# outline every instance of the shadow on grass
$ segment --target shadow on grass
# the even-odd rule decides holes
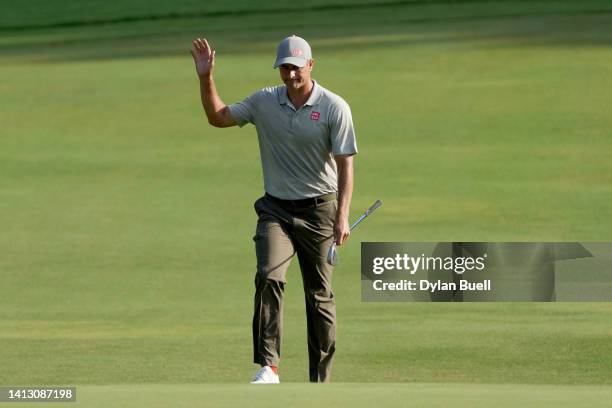
[[[297,14],[284,11],[236,16],[223,14],[201,18],[177,18],[160,21],[117,22],[92,26],[52,29],[21,30],[9,33],[0,44],[0,52],[4,57],[49,62],[143,58],[187,55],[193,38],[206,35],[222,54],[242,54],[273,53],[278,39],[293,32],[308,38],[319,52],[357,52],[368,49],[428,46],[516,47],[610,46],[612,42],[612,4],[609,10],[599,9],[558,7],[553,1],[547,6],[530,7],[518,2],[505,3],[491,2],[474,4],[470,2],[451,6],[413,4],[409,2],[404,4],[373,7],[344,8],[336,10],[305,11]]]

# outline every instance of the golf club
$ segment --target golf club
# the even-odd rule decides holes
[[[363,213],[350,227],[351,232],[369,215],[382,205],[382,202],[378,199],[374,204]],[[335,239],[328,252],[327,257],[327,263],[331,265],[335,265],[339,262],[339,257],[337,252]]]

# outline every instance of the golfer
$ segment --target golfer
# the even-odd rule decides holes
[[[216,54],[205,38],[195,40],[191,51],[199,78],[202,104],[209,123],[216,127],[243,126],[248,123],[254,124],[257,130],[263,173],[265,195],[254,203],[258,219],[254,240],[257,260],[253,324],[254,362],[261,366],[250,383],[259,384],[279,383],[278,369],[281,355],[283,296],[287,269],[293,256],[297,254],[302,276],[306,306],[310,382],[329,382],[335,349],[336,327],[336,310],[332,284],[333,267],[326,262],[327,253],[333,241],[340,246],[348,239],[350,233],[348,219],[353,187],[353,158],[357,149],[350,108],[344,100],[326,89],[310,77],[315,63],[308,43],[300,37],[290,36],[280,42],[273,67],[278,68],[283,85],[268,87],[254,93],[242,101],[228,106],[221,99],[212,80]]]

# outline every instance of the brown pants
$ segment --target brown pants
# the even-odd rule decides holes
[[[254,238],[257,258],[257,272],[255,278],[256,290],[254,304],[253,331],[254,362],[261,365],[278,365],[280,359],[282,327],[283,294],[286,281],[286,272],[293,255],[297,253],[301,271],[306,304],[306,308],[310,382],[329,382],[333,356],[335,351],[336,311],[331,285],[333,267],[326,263],[327,252],[333,241],[333,225],[337,208],[337,200],[314,203],[289,202],[266,195],[255,202],[254,206],[259,218]]]

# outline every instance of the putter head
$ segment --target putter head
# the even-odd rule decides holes
[[[336,248],[336,244],[337,243],[333,242],[329,249],[327,256],[327,263],[333,266],[337,264],[338,260],[338,256]]]

